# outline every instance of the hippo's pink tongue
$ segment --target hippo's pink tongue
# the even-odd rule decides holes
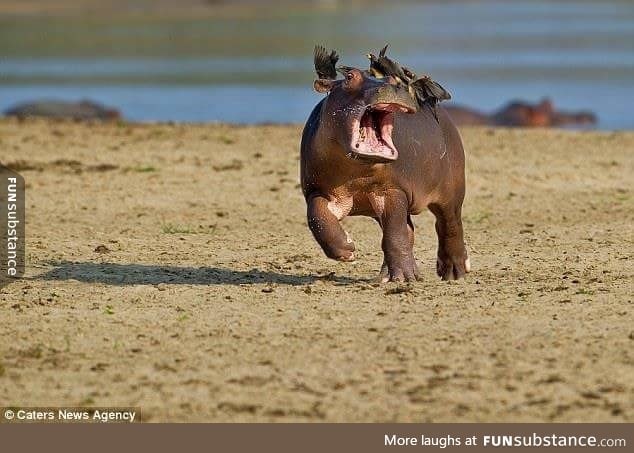
[[[400,112],[405,113],[414,113],[414,111],[406,106],[398,103],[378,103],[367,107],[358,121],[353,125],[351,145],[351,149],[347,156],[354,158],[359,158],[376,162],[388,162],[396,160],[399,154],[392,137],[394,126],[395,115]]]
[[[357,141],[354,145],[356,154],[363,157],[370,158],[374,160],[393,160],[397,158],[398,152],[393,142],[392,135],[394,124],[394,112],[400,110],[400,106],[389,104],[378,104],[367,110],[363,115],[360,121],[358,133],[355,137]]]

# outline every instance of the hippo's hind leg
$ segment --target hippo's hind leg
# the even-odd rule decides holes
[[[382,282],[393,281],[416,281],[419,276],[418,269],[413,254],[414,230],[408,211],[408,203],[405,194],[399,191],[394,191],[385,196],[384,210],[379,219],[383,232],[382,247],[384,254],[384,262],[379,277]]]
[[[438,247],[437,266],[437,274],[444,280],[456,280],[464,277],[470,270],[470,266],[468,256],[463,237],[463,230],[461,216],[461,202],[453,205],[433,204],[428,207],[436,217],[436,223],[435,225],[439,243]]]
[[[347,234],[341,226],[336,216],[332,213],[328,207],[328,201],[325,197],[318,195],[312,195],[307,200],[307,217],[309,227],[315,238],[325,253],[329,258],[341,261],[354,261],[355,257],[354,254],[355,246]]]

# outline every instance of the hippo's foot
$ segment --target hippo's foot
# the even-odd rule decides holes
[[[356,258],[354,253],[355,249],[354,245],[351,243],[349,247],[328,247],[324,249],[327,257],[334,260],[344,262],[353,262]]]
[[[339,261],[350,262],[355,260],[355,246],[350,236],[341,226],[338,219],[328,207],[328,200],[322,196],[316,195],[308,199],[308,224],[315,238],[322,248],[327,257]]]
[[[354,252],[355,251],[346,251],[339,254],[335,257],[332,258],[336,260],[343,262],[354,262],[356,258]]]
[[[395,282],[403,281],[408,282],[419,280],[420,276],[418,266],[415,259],[412,257],[397,265],[388,266],[388,264],[384,261],[377,279],[380,283]]]
[[[470,262],[465,251],[464,255],[451,257],[452,256],[446,256],[444,257],[438,256],[436,268],[438,276],[439,276],[444,280],[457,280],[465,277],[468,272],[470,272]]]
[[[344,231],[345,235],[345,243],[341,244],[333,244],[329,247],[325,247],[325,252],[329,258],[344,262],[352,262],[356,259],[354,251],[355,251],[355,246],[353,240],[348,232]]]

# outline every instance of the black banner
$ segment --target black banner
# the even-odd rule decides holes
[[[534,451],[583,452],[601,451],[628,452],[634,444],[633,424],[508,424],[501,423],[481,424],[236,424],[145,424],[141,423],[51,424],[14,423],[0,424],[1,446],[8,451],[42,451],[64,446],[65,451],[131,451],[172,452],[176,451],[199,452],[260,452],[291,453],[358,452],[429,452]]]

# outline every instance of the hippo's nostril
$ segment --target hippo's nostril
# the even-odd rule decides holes
[[[356,145],[356,148],[360,148],[358,147],[360,146],[358,142]]]

